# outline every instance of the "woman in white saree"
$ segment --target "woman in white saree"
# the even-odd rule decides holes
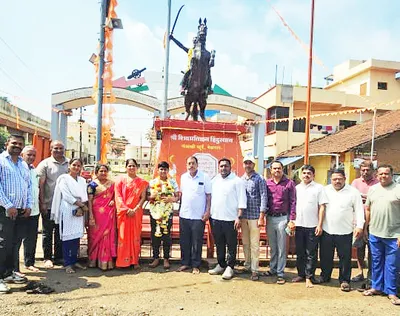
[[[84,212],[87,211],[86,202],[88,201],[86,180],[79,176],[82,166],[82,161],[76,157],[70,160],[69,173],[60,176],[57,181],[52,204],[51,213],[51,217],[60,228],[60,236],[62,241],[64,265],[67,273],[75,273],[74,268],[80,268],[84,269],[85,267],[78,263],[77,260],[80,238],[84,236]]]

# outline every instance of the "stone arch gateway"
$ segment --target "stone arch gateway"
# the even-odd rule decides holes
[[[84,87],[76,89],[53,93],[51,99],[51,139],[58,139],[66,143],[67,137],[67,133],[68,111],[90,105],[94,105],[94,101],[91,97],[93,93],[93,87]],[[253,120],[258,120],[265,121],[266,110],[262,107],[256,104],[235,97],[223,95],[213,94],[208,97],[208,104],[207,109],[213,109],[225,111]],[[117,88],[113,87],[113,92],[116,98],[115,104],[119,104],[128,105],[143,109],[154,113],[158,117],[161,110],[162,102],[157,98],[122,88]],[[258,159],[258,170],[262,170],[264,159],[264,146],[265,122],[255,125],[253,139],[253,153]],[[176,114],[185,112],[183,97],[168,99],[167,111],[171,114]]]

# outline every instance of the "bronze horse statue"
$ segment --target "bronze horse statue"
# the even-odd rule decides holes
[[[199,110],[201,119],[205,122],[205,109],[207,105],[207,96],[213,92],[211,88],[212,82],[210,68],[214,66],[215,52],[213,49],[211,53],[206,49],[207,27],[207,18],[203,22],[200,17],[197,36],[193,42],[193,48],[189,49],[185,47],[171,35],[170,38],[191,57],[190,64],[190,68],[187,73],[186,72],[182,83],[183,95],[185,95],[184,103],[187,114],[185,120],[188,120],[190,114],[195,122],[198,120]]]

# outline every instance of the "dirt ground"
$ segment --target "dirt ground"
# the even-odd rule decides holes
[[[60,266],[50,270],[41,269],[39,273],[25,272],[30,280],[40,280],[55,289],[55,293],[47,295],[27,294],[18,290],[23,285],[11,285],[13,293],[0,296],[0,315],[153,315],[352,315],[400,315],[400,307],[392,306],[386,297],[364,297],[357,291],[346,293],[339,291],[337,279],[326,285],[317,285],[311,289],[306,289],[304,283],[294,284],[288,282],[284,285],[276,285],[273,278],[262,277],[258,282],[250,281],[248,274],[238,274],[230,281],[223,281],[220,276],[209,276],[205,266],[200,275],[194,275],[188,272],[174,272],[179,265],[175,262],[169,271],[164,271],[161,266],[153,270],[142,264],[142,271],[136,272],[131,269],[102,272],[97,269],[91,269],[68,276]],[[294,275],[295,269],[288,269],[286,276],[289,281]],[[38,262],[38,268],[42,267],[42,262]],[[337,278],[337,270],[333,277]],[[267,269],[262,267],[262,272]]]

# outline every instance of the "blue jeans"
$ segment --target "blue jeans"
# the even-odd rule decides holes
[[[77,263],[80,240],[79,238],[75,239],[74,239],[66,241],[62,241],[63,256],[64,262],[64,267],[71,266]]]
[[[400,259],[400,250],[397,245],[397,238],[382,238],[370,234],[369,239],[372,258],[372,288],[385,293],[388,295],[397,295],[396,281],[398,276],[398,262]]]
[[[270,267],[271,273],[275,274],[279,277],[283,277],[286,264],[287,255],[286,252],[286,242],[287,236],[285,230],[288,220],[287,215],[278,217],[267,216],[267,233],[269,241],[269,245],[271,250]]]

